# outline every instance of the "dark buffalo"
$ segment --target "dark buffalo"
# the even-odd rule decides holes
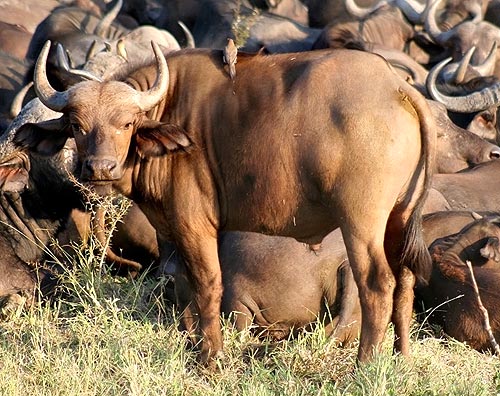
[[[292,332],[311,326],[315,322],[320,321],[325,324],[325,333],[344,346],[350,343],[360,334],[361,313],[357,288],[347,258],[347,254],[339,228],[323,239],[320,249],[313,250],[308,246],[293,239],[248,232],[226,232],[221,235],[218,248],[222,274],[223,292],[221,312],[230,317],[239,331],[251,327],[258,335],[279,339],[286,337]],[[161,262],[158,276],[173,276],[175,287],[185,300],[191,300],[191,287],[173,245],[164,245],[160,257],[155,230],[137,205],[133,205],[113,233],[112,246],[118,253],[142,263]],[[168,299],[173,295],[167,293]]]
[[[358,41],[374,44],[378,44],[386,47],[403,51],[409,42],[414,38],[415,34],[413,26],[408,20],[400,9],[394,4],[387,4],[378,8],[366,18],[360,21],[356,21],[340,23],[335,22],[324,28],[313,47],[314,49],[329,48],[342,48],[346,46],[346,43]]]
[[[321,31],[317,29],[312,29],[284,16],[264,10],[257,12],[249,1],[239,1],[233,0],[225,1],[210,0],[203,2],[198,19],[193,28],[193,35],[198,47],[223,48],[228,37],[234,38],[236,43],[243,51],[256,52],[264,47],[269,53],[284,52],[294,52],[310,50]]]
[[[192,301],[180,301],[183,326],[203,336],[201,360],[208,361],[223,349],[219,320],[222,280],[217,251],[217,234],[225,230],[250,230],[293,237],[309,244],[317,244],[334,229],[341,228],[360,296],[363,316],[358,359],[367,361],[383,339],[391,315],[396,327],[396,348],[407,355],[413,284],[408,270],[430,258],[420,233],[420,212],[431,177],[435,145],[435,125],[426,101],[414,88],[397,76],[381,57],[357,51],[318,51],[296,54],[240,56],[237,65],[237,76],[233,83],[225,71],[220,50],[185,50],[168,54],[168,65],[158,46],[153,45],[158,65],[144,66],[126,74],[124,81],[82,82],[63,92],[54,91],[47,79],[44,67],[50,43],[46,44],[37,64],[35,86],[40,99],[50,108],[65,112],[59,121],[31,126],[48,130],[33,133],[30,129],[19,130],[15,142],[34,151],[49,154],[60,149],[69,136],[74,136],[82,165],[81,179],[91,183],[99,193],[107,193],[113,188],[137,202],[155,228],[161,240],[173,240],[180,251],[194,292]]]
[[[340,230],[335,230],[324,239],[319,250],[313,251],[308,245],[300,243],[293,239],[247,232],[224,232],[219,241],[219,256],[224,287],[221,306],[222,313],[232,314],[236,329],[242,330],[250,327],[259,334],[277,339],[287,337],[291,331],[297,331],[319,321],[325,324],[325,332],[343,345],[347,345],[358,337],[361,326],[361,313],[357,288],[348,262],[347,255]],[[191,285],[182,266],[176,262],[169,263],[168,267],[175,266],[177,270],[175,274],[175,289],[182,299],[191,300]]]
[[[441,1],[435,1],[430,5],[425,23],[426,30],[436,43],[437,43],[447,50],[454,60],[458,60],[469,50],[474,46],[476,49],[472,58],[472,64],[480,64],[486,59],[490,52],[493,42],[500,43],[500,28],[497,26],[482,20],[482,13],[480,5],[477,1],[465,2],[469,4],[475,3],[479,18],[472,20],[463,20],[459,21],[454,24],[448,25],[449,21],[445,23],[447,27],[444,31],[441,30],[436,19],[436,11]],[[495,71],[495,76],[500,77],[500,60],[497,55]],[[453,2],[458,4],[458,1]]]
[[[434,66],[426,78],[426,84],[429,95],[434,99],[444,104],[448,110],[451,119],[458,125],[491,142],[499,142],[497,121],[500,102],[497,95],[499,81],[497,77],[491,75],[494,65],[490,60],[479,66],[470,66],[469,61],[475,49],[473,47],[464,57],[461,62],[452,64],[450,72],[444,72],[452,58],[447,58]],[[495,60],[496,52],[496,44],[492,49],[489,59]],[[438,80],[443,80],[443,84],[439,84]],[[456,77],[449,77],[445,75],[451,75]]]
[[[223,232],[219,241],[218,250],[222,273],[223,289],[221,312],[230,317],[239,331],[251,327],[260,335],[278,339],[286,337],[293,331],[308,327],[318,320],[325,324],[325,333],[343,345],[349,344],[359,335],[361,320],[358,292],[348,261],[342,236],[339,229],[329,234],[323,241],[319,249],[313,250],[308,246],[293,239],[248,232]],[[174,246],[170,244],[162,245],[161,259],[155,230],[137,205],[133,204],[113,233],[112,246],[117,253],[142,263],[160,263],[157,276],[173,276],[176,290],[183,295],[182,299],[191,300],[191,288]],[[172,299],[172,293],[167,293],[167,298]]]
[[[49,122],[60,115],[43,106],[37,98],[27,104],[1,137],[0,144],[0,245],[2,249],[0,260],[0,298],[5,299],[21,295],[31,302],[37,295],[37,291],[41,290],[43,295],[50,293],[55,283],[55,276],[59,268],[43,264],[46,259],[53,261],[55,257],[64,262],[67,258],[66,254],[61,255],[59,249],[50,247],[55,240],[63,248],[86,240],[90,231],[89,214],[85,211],[87,198],[68,176],[68,172],[73,172],[77,166],[72,140],[68,142],[64,149],[50,157],[42,156],[32,153],[28,155],[14,146],[12,142],[14,133],[20,126],[30,122]],[[133,260],[132,247],[139,251],[140,247],[138,240],[131,236],[127,241],[119,240],[113,243],[121,253],[117,260],[112,260],[108,252],[107,261],[117,265],[122,265],[131,262],[125,258]],[[122,243],[127,243],[127,250],[121,251]],[[69,247],[68,253],[74,253],[73,249]]]
[[[65,166],[72,168],[73,157],[68,157],[67,151],[63,150],[49,158],[33,154],[28,157],[13,146],[12,140],[13,134],[8,130],[2,136],[0,144],[0,155],[2,159],[0,165],[0,243],[2,250],[0,261],[1,280],[0,285],[0,297],[7,298],[19,294],[33,301],[39,288],[44,293],[48,293],[54,284],[54,274],[48,269],[40,267],[38,263],[51,256],[48,246],[52,238],[64,231],[66,221],[73,208],[84,208],[84,200],[79,191],[69,181],[65,175]],[[31,122],[40,121],[40,113],[36,107],[35,101],[31,101],[25,110]],[[14,130],[19,126],[19,119],[9,127]],[[45,109],[43,115],[44,118],[49,110]]]
[[[440,215],[442,221],[446,222],[447,217],[452,219],[452,226],[433,242],[429,248],[433,258],[431,275],[426,283],[417,283],[416,290],[417,309],[422,312],[421,318],[431,323],[440,325],[446,333],[478,350],[494,350],[484,326],[483,314],[479,307],[476,295],[472,286],[472,279],[465,261],[470,261],[478,286],[481,299],[488,312],[492,331],[497,340],[500,336],[500,312],[498,312],[498,297],[497,286],[500,279],[500,243],[500,218],[498,214],[493,214],[480,219],[473,220],[464,213],[448,212],[452,216]],[[454,229],[461,220],[469,223],[458,231]],[[441,221],[438,227],[444,227]]]
[[[6,129],[14,117],[11,113],[12,104],[18,94],[23,88],[25,86],[28,74],[32,66],[30,62],[14,57],[9,54],[0,51],[0,133]]]

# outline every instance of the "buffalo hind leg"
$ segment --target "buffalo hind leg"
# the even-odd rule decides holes
[[[386,229],[385,244],[386,256],[397,279],[397,283],[394,295],[394,304],[393,308],[392,321],[394,325],[395,338],[394,343],[394,352],[399,352],[405,356],[409,355],[409,333],[413,310],[415,275],[407,265],[415,265],[412,260],[406,259],[404,264],[401,259],[405,256],[404,250],[405,240],[404,242],[405,229],[409,228],[409,223],[411,214],[407,208],[401,211],[394,209],[390,216]],[[424,250],[426,251],[426,246],[422,244]],[[411,248],[416,249],[417,245]]]
[[[394,351],[400,353],[405,356],[409,355],[409,336],[410,326],[413,309],[413,304],[414,294],[413,290],[415,283],[415,276],[408,267],[403,266],[398,276],[398,280],[394,296],[394,303],[392,321],[394,324],[395,337],[394,346]]]
[[[374,353],[378,352],[386,333],[387,327],[391,318],[395,285],[395,278],[386,258],[382,240],[378,243],[374,242],[370,243],[345,234],[344,238],[354,276],[358,288],[362,314],[360,343],[358,353],[358,362],[365,362],[371,360]]]

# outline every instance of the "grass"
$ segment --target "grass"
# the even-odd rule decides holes
[[[391,328],[382,351],[372,363],[355,368],[356,346],[344,349],[335,347],[324,335],[321,326],[311,332],[278,344],[265,343],[253,338],[250,333],[236,333],[228,323],[223,323],[226,354],[219,371],[212,373],[197,365],[195,353],[186,349],[184,335],[177,331],[177,319],[171,305],[155,296],[156,281],[146,275],[135,280],[113,277],[106,272],[88,268],[90,261],[63,274],[64,294],[53,304],[37,304],[26,310],[16,313],[0,326],[0,395],[255,395],[495,395],[500,388],[500,361],[495,357],[479,353],[456,341],[431,337],[417,326],[412,337],[412,356],[408,359],[391,355]]]
[[[390,328],[381,352],[372,363],[355,368],[356,345],[350,348],[338,348],[325,337],[321,326],[294,339],[275,344],[256,339],[248,332],[236,333],[228,322],[222,321],[226,355],[217,372],[208,372],[196,363],[196,353],[185,348],[186,337],[177,330],[178,322],[173,306],[158,294],[165,281],[145,274],[134,280],[111,276],[102,256],[102,247],[96,247],[92,239],[84,246],[74,246],[75,254],[66,258],[73,261],[62,272],[59,296],[50,303],[39,303],[23,310],[13,310],[8,320],[0,322],[0,395],[38,396],[77,395],[241,395],[245,396],[288,395],[473,395],[475,396],[500,394],[500,361],[494,356],[479,353],[452,339],[431,337],[429,327],[414,324],[411,339],[412,356],[406,359],[391,353],[392,328]]]

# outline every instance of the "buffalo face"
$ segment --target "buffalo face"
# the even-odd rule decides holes
[[[21,129],[17,134],[15,140],[17,144],[27,147],[32,151],[43,154],[50,155],[62,148],[68,137],[74,137],[80,161],[82,165],[81,179],[97,186],[109,186],[123,177],[128,156],[131,150],[137,151],[142,156],[159,156],[178,149],[187,149],[192,143],[182,129],[173,125],[150,120],[145,113],[155,107],[166,95],[169,83],[169,74],[166,61],[158,46],[152,43],[157,63],[157,78],[152,87],[148,87],[143,91],[137,90],[130,85],[119,81],[85,81],[75,85],[63,92],[56,91],[50,84],[47,77],[45,68],[50,42],[47,42],[39,57],[35,70],[35,89],[41,102],[51,110],[63,112],[62,117],[49,125],[38,124],[29,131]]]

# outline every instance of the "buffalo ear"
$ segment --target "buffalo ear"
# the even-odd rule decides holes
[[[21,192],[27,187],[29,178],[28,171],[27,169],[20,167],[0,166],[0,187],[1,191],[10,192]]]
[[[496,237],[489,237],[484,247],[480,249],[481,256],[485,258],[490,260],[494,260],[495,262],[499,262],[500,260],[500,243],[498,238]]]
[[[136,134],[136,143],[140,155],[144,157],[153,157],[162,156],[169,153],[177,151],[182,151],[189,152],[193,146],[193,143],[184,129],[176,125],[147,120],[139,128]]]
[[[15,133],[13,141],[19,147],[25,148],[37,154],[49,156],[55,154],[63,148],[69,136],[66,132],[67,130],[63,119],[62,117],[58,119],[43,121],[39,123],[28,123],[21,126]]]

